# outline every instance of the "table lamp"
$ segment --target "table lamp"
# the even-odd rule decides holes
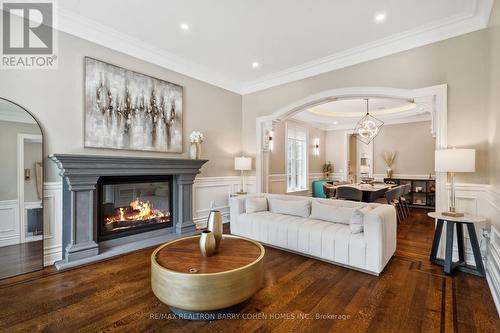
[[[247,194],[244,190],[244,171],[246,171],[251,170],[252,160],[250,157],[235,157],[234,162],[234,169],[240,171],[241,171],[241,188],[239,192],[236,193],[238,194]]]
[[[475,172],[475,149],[444,149],[435,151],[435,172],[447,172],[450,178],[451,184],[449,212],[443,212],[442,214],[446,216],[457,217],[464,217],[463,213],[456,212],[455,207],[455,193],[454,174],[457,172]]]

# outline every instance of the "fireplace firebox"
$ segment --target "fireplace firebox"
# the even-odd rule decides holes
[[[98,191],[98,237],[100,241],[126,236],[155,229],[173,227],[172,186],[172,176],[107,176],[99,178],[97,187]]]

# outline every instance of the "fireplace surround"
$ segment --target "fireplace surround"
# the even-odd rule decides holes
[[[107,256],[128,252],[143,247],[155,245],[152,241],[161,242],[192,233],[196,230],[192,217],[192,189],[194,180],[201,167],[207,160],[113,156],[73,154],[55,154],[48,157],[58,165],[63,180],[63,259],[55,265],[59,269],[102,259]],[[141,220],[133,220],[140,217],[146,217]],[[106,217],[109,225],[104,225]]]

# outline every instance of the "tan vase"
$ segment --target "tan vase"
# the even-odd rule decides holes
[[[200,250],[203,256],[208,257],[214,255],[216,250],[216,244],[214,236],[212,232],[208,230],[206,230],[201,232],[199,244]]]
[[[392,178],[393,172],[392,168],[388,167],[390,168],[387,168],[386,173],[387,178]]]
[[[218,210],[211,210],[211,211],[208,218],[207,229],[211,231],[212,231],[213,234],[215,239],[216,245],[216,250],[218,250],[222,236],[223,227],[222,220],[222,216],[220,211]]]

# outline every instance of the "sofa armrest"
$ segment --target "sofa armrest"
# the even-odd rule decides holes
[[[364,220],[364,231],[366,242],[366,257],[367,269],[380,273],[388,262],[396,250],[397,232],[397,225],[396,212],[393,206],[384,204],[378,206],[366,214]]]
[[[231,231],[237,232],[238,226],[238,217],[245,212],[245,197],[243,196],[240,196],[236,197],[232,197],[229,199],[230,213],[230,227]]]

